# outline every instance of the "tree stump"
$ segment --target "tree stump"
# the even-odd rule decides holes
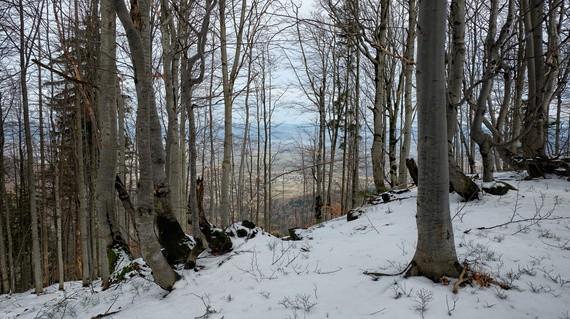
[[[221,229],[215,228],[207,219],[204,212],[203,205],[204,190],[203,179],[197,179],[197,199],[198,205],[199,223],[199,227],[207,242],[212,254],[217,255],[223,254],[228,252],[232,250],[233,246],[232,242],[229,236]]]
[[[363,213],[363,211],[359,209],[351,209],[347,214],[347,222],[349,222],[358,219]]]
[[[405,160],[406,164],[406,168],[407,167],[411,178],[416,186],[418,185],[418,168],[414,159],[412,158],[410,158]]]
[[[293,228],[289,228],[288,231],[290,240],[297,241],[302,240],[302,236],[301,236],[296,232],[301,228],[295,227]]]

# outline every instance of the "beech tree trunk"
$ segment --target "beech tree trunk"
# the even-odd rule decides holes
[[[160,20],[161,38],[163,57],[163,75],[165,87],[165,104],[168,119],[166,145],[166,167],[165,165],[167,179],[170,190],[169,198],[172,211],[181,226],[187,224],[186,212],[182,200],[184,175],[181,169],[181,146],[178,116],[178,86],[179,64],[179,53],[182,49],[178,46],[179,40],[177,31],[174,25],[174,18],[172,14],[172,9],[167,1],[161,0]],[[185,11],[185,4],[180,6],[183,19]]]
[[[232,129],[232,114],[233,104],[232,97],[234,85],[239,70],[243,35],[247,3],[245,0],[241,1],[241,9],[239,23],[236,27],[236,33],[235,48],[231,70],[229,70],[227,48],[226,13],[226,0],[219,0],[219,7],[220,33],[220,48],[222,75],[222,83],[224,107],[224,140],[222,169],[220,214],[221,216],[221,227],[229,226],[231,213],[230,200],[232,161],[233,136]]]
[[[90,283],[89,250],[89,225],[88,227],[89,218],[87,206],[87,196],[85,180],[85,174],[83,150],[82,117],[83,109],[80,96],[77,94],[75,98],[75,109],[73,130],[74,136],[74,148],[76,164],[76,172],[78,217],[80,237],[82,281],[82,285],[86,288]]]
[[[115,206],[114,187],[117,158],[117,111],[116,66],[115,62],[116,56],[116,37],[115,33],[116,27],[115,23],[116,17],[113,9],[111,0],[101,0],[101,36],[99,60],[100,67],[98,81],[98,103],[97,110],[100,139],[99,159],[95,192],[96,200],[96,207],[99,225],[97,236],[100,259],[99,269],[103,287],[107,286],[111,269],[107,255],[107,250],[115,243],[122,243],[122,237],[118,229],[118,225],[114,225],[115,218]]]
[[[494,78],[498,73],[499,70],[496,62],[499,58],[499,48],[504,44],[511,32],[514,10],[514,0],[509,0],[507,17],[495,41],[495,35],[497,28],[497,21],[499,5],[497,0],[492,0],[490,6],[490,14],[488,31],[484,46],[485,52],[485,59],[481,83],[471,130],[471,138],[478,144],[483,164],[483,182],[489,182],[493,181],[494,162],[492,149],[493,143],[493,137],[481,129],[484,121],[484,115],[488,108],[487,104],[493,84]],[[492,130],[496,140],[500,140],[500,135]]]
[[[545,156],[546,130],[545,124],[548,116],[547,111],[543,89],[545,84],[543,45],[544,0],[521,0],[521,8],[524,14],[525,30],[526,35],[525,40],[528,77],[528,104],[524,118],[525,126],[530,127],[529,132],[522,137],[521,141],[524,156],[528,157]],[[530,176],[537,177],[532,174],[535,170],[529,169]]]
[[[403,139],[400,150],[399,173],[399,184],[403,186],[407,185],[408,177],[406,166],[406,160],[409,156],[411,144],[412,131],[413,113],[412,91],[413,87],[413,74],[414,66],[413,64],[415,47],[417,16],[417,5],[416,0],[409,0],[408,4],[409,8],[408,29],[405,54],[404,67],[404,120],[402,133]]]
[[[456,162],[453,150],[453,141],[456,136],[457,130],[457,110],[461,101],[464,66],[465,62],[465,0],[453,0],[451,4],[451,24],[452,37],[451,52],[451,63],[449,69],[448,85],[447,122],[447,135],[450,187],[467,201],[477,198],[479,190],[479,188],[471,179],[466,176]]]
[[[154,166],[152,152],[161,152],[161,149],[151,150],[151,116],[157,109],[151,110],[154,105],[150,100],[154,98],[151,77],[151,69],[149,55],[150,49],[143,40],[147,35],[143,36],[143,32],[150,32],[149,25],[150,3],[145,0],[131,2],[131,12],[128,11],[123,0],[113,0],[114,8],[126,32],[135,73],[138,108],[137,107],[136,135],[140,167],[140,176],[137,194],[137,226],[142,254],[145,260],[152,270],[155,281],[162,289],[171,290],[178,276],[172,269],[162,254],[160,245],[155,235],[154,224],[158,210],[168,210],[168,186],[164,184],[160,185],[154,185],[155,175],[161,175],[161,172],[154,172]]]
[[[418,230],[418,238],[416,250],[412,263],[407,275],[418,276],[425,276],[437,282],[442,276],[457,277],[461,268],[458,262],[455,248],[453,230],[449,208],[449,185],[447,153],[447,140],[445,106],[445,65],[444,60],[445,52],[446,0],[437,0],[431,1],[419,0],[418,36],[417,82],[418,92],[418,178],[419,178],[416,221]]]

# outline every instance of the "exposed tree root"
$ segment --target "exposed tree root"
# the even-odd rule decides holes
[[[408,269],[404,276],[405,278],[418,276],[425,277],[437,283],[449,284],[449,277],[453,278],[457,276],[462,272],[463,268],[459,262],[454,263],[453,265],[448,265],[452,268],[446,270],[442,269],[436,272],[423,270],[416,261],[412,260]]]
[[[397,273],[389,274],[391,273],[372,272],[366,271],[362,273],[365,275],[367,275],[373,277],[373,280],[378,280],[378,278],[383,277],[387,277],[400,276],[407,272],[412,266],[412,263],[414,262],[410,262],[404,269]]]
[[[118,311],[114,311],[102,314],[99,314],[91,318],[92,319],[96,319],[103,318],[114,315],[120,312],[120,310],[116,310]]]

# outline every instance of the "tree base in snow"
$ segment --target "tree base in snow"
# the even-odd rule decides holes
[[[570,158],[551,158],[537,157],[533,158],[515,157],[512,162],[516,168],[526,170],[530,179],[535,178],[542,178],[546,174],[551,174],[563,177],[570,177]]]
[[[427,263],[424,265],[422,265],[413,260],[408,267],[405,272],[404,276],[405,278],[418,276],[425,277],[435,282],[444,283],[449,280],[446,278],[459,278],[463,268],[459,262],[441,263]]]
[[[208,224],[208,227],[204,227],[200,224],[200,228],[205,237],[211,252],[211,254],[216,255],[220,255],[231,251],[233,247],[232,241],[228,235],[221,229],[213,227]]]
[[[177,220],[163,217],[164,216],[157,216],[156,222],[159,233],[159,241],[164,250],[162,251],[170,265],[185,263],[190,254],[192,245],[191,241],[182,230]]]

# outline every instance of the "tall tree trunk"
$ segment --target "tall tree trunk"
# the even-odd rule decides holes
[[[454,237],[449,208],[449,183],[448,172],[445,103],[445,67],[444,58],[445,54],[446,0],[431,1],[419,0],[418,36],[417,82],[418,92],[418,178],[419,178],[416,221],[418,230],[418,238],[416,250],[412,263],[407,275],[416,275],[425,276],[437,282],[442,276],[458,277],[460,268],[455,250]]]
[[[196,164],[197,157],[196,142],[196,134],[195,115],[193,107],[190,102],[186,107],[186,112],[188,116],[189,130],[189,142],[188,146],[189,150],[189,157],[190,181],[188,199],[188,206],[191,214],[192,226],[192,235],[196,238],[200,238],[199,214],[196,183],[197,179]],[[188,98],[191,99],[191,92]]]
[[[557,95],[556,113],[555,128],[555,140],[554,155],[556,156],[560,156],[561,154],[560,142],[561,138],[561,121],[562,99],[562,92],[560,91]]]
[[[205,68],[205,49],[210,20],[210,15],[215,5],[215,1],[210,0],[205,2],[206,12],[200,28],[197,32],[197,38],[196,53],[190,57],[185,54],[181,64],[184,71],[182,75],[182,84],[181,101],[188,117],[189,129],[189,142],[188,146],[189,152],[189,166],[190,184],[188,198],[188,206],[189,210],[192,215],[192,234],[197,239],[202,237],[202,235],[209,236],[210,226],[209,222],[200,223],[199,213],[203,215],[202,218],[205,219],[204,211],[198,206],[203,203],[198,203],[196,183],[198,179],[196,165],[197,167],[197,139],[195,106],[192,102],[192,98],[194,86],[200,83],[204,80]],[[192,77],[196,63],[199,63],[199,75],[196,77]],[[201,232],[202,228],[208,226],[208,232],[204,234],[205,229]],[[186,31],[186,26],[181,30]],[[195,264],[195,259],[191,261]]]
[[[374,104],[373,113],[373,125],[374,133],[372,146],[371,150],[374,182],[377,192],[385,191],[386,188],[384,180],[384,137],[385,133],[384,118],[384,95],[383,91],[384,83],[384,58],[377,48],[377,61],[374,66],[375,70],[375,76],[374,80],[375,86]],[[381,34],[385,34],[384,30]]]
[[[46,191],[45,148],[45,141],[43,111],[42,74],[42,70],[41,66],[38,66],[38,110],[39,114],[38,119],[39,123],[40,145],[40,191],[41,195],[40,208],[39,210],[40,214],[41,244],[42,242],[42,271],[44,276],[43,281],[43,286],[48,286],[50,281],[49,262],[49,248],[48,224],[48,220],[46,206]],[[41,53],[38,54],[41,58]]]
[[[361,55],[358,49],[355,53],[356,57],[356,64],[354,96],[354,122],[353,137],[352,141],[353,145],[352,174],[351,183],[351,202],[350,207],[351,209],[358,206],[357,202],[359,187],[360,151],[360,88],[360,71]]]
[[[493,138],[488,134],[483,132],[482,127],[484,120],[484,115],[487,110],[487,104],[493,84],[494,78],[497,74],[499,70],[496,61],[499,61],[499,48],[504,44],[511,32],[514,10],[514,0],[509,0],[507,17],[495,41],[495,34],[497,29],[496,24],[499,9],[497,0],[493,0],[491,3],[488,31],[484,46],[485,52],[485,59],[479,94],[475,107],[476,107],[471,130],[472,139],[478,144],[483,164],[483,182],[491,182],[493,179],[493,172],[494,162],[492,154]],[[500,140],[500,136],[493,132],[495,135],[495,140]]]
[[[408,180],[407,176],[406,159],[409,157],[410,151],[412,132],[413,108],[412,96],[413,80],[413,72],[414,68],[413,64],[415,47],[417,17],[417,7],[416,0],[409,0],[408,3],[409,8],[408,19],[408,29],[406,43],[406,49],[404,55],[404,87],[404,121],[402,134],[403,138],[400,150],[399,174],[399,185],[406,185]]]
[[[259,88],[256,88],[256,107],[257,141],[257,147],[256,170],[256,203],[255,224],[259,226],[259,218],[261,206],[261,198],[260,200],[261,190],[260,186],[261,182],[261,112],[260,108],[261,104],[259,96]]]
[[[76,164],[76,170],[75,174],[76,178],[78,213],[78,217],[80,237],[81,261],[82,285],[85,287],[90,284],[89,246],[89,233],[88,228],[89,216],[87,206],[87,196],[85,180],[84,158],[83,149],[82,117],[83,109],[81,99],[77,93],[75,96],[75,108],[73,129],[74,137],[74,152]]]
[[[333,48],[333,57],[332,55],[333,63],[333,90],[332,88],[333,95],[337,93],[337,100],[333,102],[331,106],[332,112],[332,119],[329,126],[330,144],[330,159],[328,175],[328,184],[326,190],[326,205],[330,210],[332,202],[332,198],[331,193],[332,189],[335,163],[335,159],[340,123],[342,116],[342,102],[340,101],[342,97],[342,87],[340,83],[340,69],[337,64],[338,55],[336,52],[336,48]]]
[[[4,232],[4,227],[9,228],[9,224],[4,225],[5,220],[4,215],[8,212],[5,196],[5,190],[4,177],[5,173],[4,168],[4,146],[5,142],[4,133],[4,115],[3,113],[4,107],[2,99],[2,95],[0,92],[0,276],[2,280],[0,287],[0,291],[7,294],[10,290],[10,277],[6,255],[5,237]]]
[[[32,263],[35,293],[39,294],[43,293],[41,256],[38,226],[38,214],[37,210],[36,197],[34,163],[34,156],[31,127],[30,122],[30,114],[28,96],[27,76],[28,64],[26,56],[28,49],[25,28],[23,0],[19,0],[18,4],[19,8],[20,38],[20,77],[21,103],[23,110],[24,130],[27,162],[26,160],[26,179],[28,191],[28,205],[31,221]]]
[[[244,168],[247,155],[246,154],[246,148],[248,141],[250,121],[249,101],[250,95],[250,87],[252,79],[252,65],[253,61],[252,54],[252,46],[249,46],[248,61],[247,82],[246,86],[244,106],[245,108],[245,121],[244,126],[243,139],[240,154],[240,161],[238,175],[238,192],[237,197],[238,201],[237,205],[238,209],[238,214],[241,221],[245,220],[247,215],[244,209],[244,205],[243,203],[245,195],[244,172]]]
[[[57,254],[58,276],[58,290],[64,290],[65,274],[63,255],[63,241],[62,237],[63,233],[62,224],[62,215],[60,193],[60,174],[59,163],[57,163],[58,156],[56,152],[54,157],[56,160],[53,165],[54,169],[54,182],[53,186],[54,206],[54,213],[56,230],[56,246]],[[55,144],[54,147],[58,147]]]
[[[178,120],[178,89],[176,80],[178,76],[178,47],[179,39],[175,28],[170,6],[166,0],[161,0],[160,21],[161,37],[163,56],[163,74],[165,89],[165,99],[168,121],[167,127],[166,148],[166,173],[167,179],[170,189],[169,199],[171,208],[175,217],[181,225],[187,225],[185,210],[182,204],[182,188],[183,174],[180,170],[182,166],[179,162],[181,160],[180,151],[181,151],[179,125]]]
[[[472,200],[478,197],[479,188],[472,180],[465,175],[455,160],[453,149],[453,141],[457,131],[457,108],[460,107],[465,59],[465,0],[453,0],[451,4],[451,8],[450,12],[451,16],[452,41],[451,46],[451,63],[449,68],[447,96],[448,96],[447,107],[447,133],[449,173],[451,188],[466,200]]]
[[[127,169],[126,156],[127,148],[126,143],[127,141],[125,127],[125,107],[124,99],[121,93],[120,81],[116,79],[116,90],[115,88],[117,103],[117,137],[116,141],[117,145],[117,150],[116,173],[124,182],[126,179]],[[125,235],[124,239],[128,246],[130,234],[130,222],[129,217],[133,217],[126,213],[126,212],[121,205],[117,205],[117,217],[122,217],[119,222],[118,225],[124,229],[123,234]]]
[[[116,56],[116,37],[115,33],[116,27],[116,19],[111,0],[101,0],[101,37],[99,58],[98,95],[98,103],[97,108],[100,140],[99,159],[95,192],[96,199],[95,203],[99,225],[97,235],[100,259],[99,269],[103,288],[108,285],[111,268],[107,256],[107,251],[113,243],[124,244],[118,225],[114,225],[115,219],[115,205],[114,188],[117,160],[117,87],[116,66],[115,62]]]
[[[389,7],[390,3],[386,0],[380,1],[380,22],[377,41],[376,54],[374,62],[374,79],[375,89],[373,115],[373,142],[371,152],[372,156],[373,174],[374,181],[377,193],[385,190],[384,173],[385,147],[385,101],[386,101],[384,88],[385,82],[385,68],[386,58],[380,48],[385,48],[387,41],[387,34],[389,18]]]
[[[114,8],[127,34],[130,49],[135,73],[138,108],[137,109],[137,143],[140,166],[140,176],[137,197],[137,224],[142,254],[145,260],[152,269],[155,282],[164,289],[171,290],[178,276],[170,267],[161,251],[161,247],[155,235],[154,227],[155,217],[159,211],[169,211],[168,186],[163,183],[167,182],[162,178],[162,184],[155,184],[157,179],[166,174],[160,171],[160,163],[152,160],[160,160],[161,156],[153,152],[162,152],[162,145],[158,146],[158,149],[151,150],[151,144],[160,143],[160,131],[157,132],[152,122],[156,112],[156,108],[152,109],[154,105],[151,101],[154,97],[151,79],[150,51],[149,42],[144,40],[150,36],[149,22],[150,4],[145,0],[131,2],[131,10],[130,15],[123,0],[113,0]],[[159,141],[155,141],[158,134]],[[152,127],[155,132],[150,132]]]
[[[209,87],[210,97],[208,100],[208,124],[209,138],[210,154],[209,169],[210,173],[209,194],[209,215],[212,221],[216,222],[216,211],[218,211],[217,206],[215,199],[217,193],[216,188],[215,152],[214,143],[214,133],[213,110],[212,95],[214,88],[214,69],[215,65],[214,52],[212,49],[210,72],[210,76]],[[212,47],[215,44],[214,39],[212,39]]]
[[[518,150],[522,120],[521,112],[522,110],[522,98],[525,88],[526,66],[527,62],[524,57],[525,57],[524,33],[524,19],[520,19],[517,25],[517,42],[520,44],[517,50],[517,59],[518,63],[515,75],[515,83],[514,102],[512,108],[512,121],[511,138],[514,142],[511,147],[511,152],[514,154],[519,154]]]
[[[221,224],[223,228],[229,224],[230,210],[230,183],[231,159],[233,138],[232,131],[232,101],[229,75],[228,70],[227,39],[226,31],[225,14],[226,7],[225,0],[221,0],[219,4],[220,34],[220,46],[222,70],[222,81],[224,105],[224,141],[222,169],[221,194],[220,212],[221,218]]]
[[[230,222],[231,210],[230,204],[231,180],[233,145],[232,121],[233,95],[234,84],[237,78],[238,72],[241,65],[241,57],[242,41],[246,16],[246,12],[247,0],[241,0],[239,24],[235,26],[236,36],[233,61],[229,72],[227,48],[226,13],[226,0],[219,0],[219,6],[220,32],[220,50],[222,69],[222,82],[224,105],[224,146],[222,166],[221,197],[221,202],[220,213],[222,218],[221,225],[223,227],[227,226]]]
[[[525,28],[526,52],[528,76],[528,104],[524,118],[525,126],[530,128],[528,132],[521,138],[523,155],[527,157],[545,156],[546,128],[548,114],[546,114],[547,104],[544,100],[545,70],[544,64],[543,45],[544,0],[521,0],[521,9],[524,15]],[[534,174],[538,170],[529,169],[529,175],[532,177],[539,177]]]

